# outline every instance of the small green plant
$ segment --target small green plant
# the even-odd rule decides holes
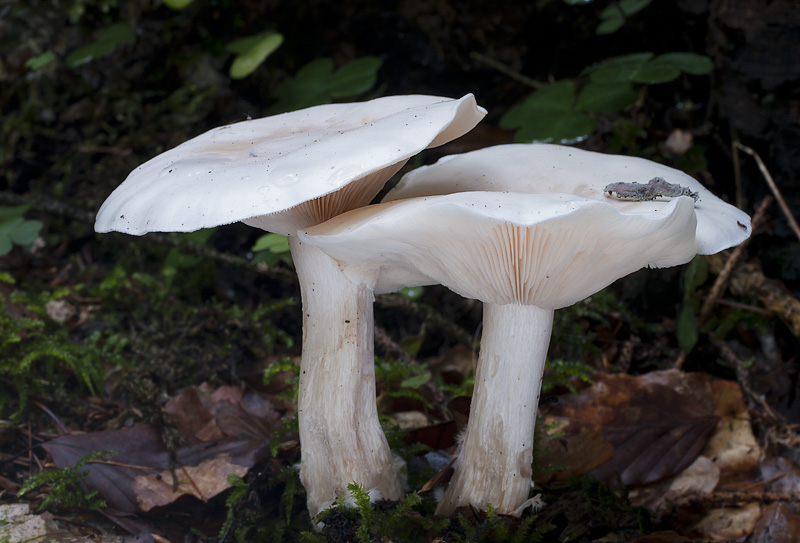
[[[420,391],[420,387],[431,381],[432,375],[426,367],[407,363],[402,360],[378,358],[375,364],[375,371],[377,379],[386,383],[386,392],[383,398],[407,398],[419,401],[423,406],[430,407],[430,403]]]
[[[134,41],[135,37],[133,32],[127,24],[123,23],[117,23],[97,31],[94,41],[85,45],[79,47],[68,54],[66,58],[67,67],[74,68],[110,54],[120,45],[126,44]]]
[[[258,263],[263,263],[269,266],[273,266],[280,262],[292,265],[292,259],[288,239],[286,236],[272,233],[268,233],[258,238],[251,249],[254,254],[253,262]]]
[[[438,519],[420,514],[418,510],[424,499],[415,492],[408,494],[396,504],[371,503],[369,493],[362,487],[354,483],[347,486],[349,493],[340,496],[331,508],[320,513],[313,521],[324,523],[323,536],[335,526],[338,533],[346,533],[349,529],[351,533],[345,536],[350,540],[365,543],[387,539],[398,541],[422,541],[427,539],[426,535],[439,532],[447,525],[448,519]]]
[[[315,541],[314,534],[302,531],[308,528],[307,515],[297,515],[298,502],[305,495],[299,479],[299,470],[293,466],[284,469],[276,476],[269,480],[261,474],[252,479],[249,483],[236,476],[230,476],[228,480],[234,488],[226,500],[226,520],[220,532],[219,543],[259,543],[263,542],[280,543],[285,540],[293,541],[302,540]],[[260,502],[262,495],[271,500],[277,494],[276,490],[280,490],[280,495],[277,514],[267,515]]]
[[[107,460],[116,453],[112,451],[94,451],[81,458],[74,467],[66,468],[54,468],[46,469],[32,476],[26,481],[18,492],[18,497],[41,487],[49,487],[49,492],[39,508],[43,510],[52,506],[71,507],[84,507],[91,510],[95,510],[106,505],[105,500],[97,497],[98,491],[88,491],[79,484],[89,474],[89,470],[81,470],[87,463],[97,460]]]
[[[25,248],[29,247],[37,238],[43,225],[42,221],[34,220],[27,220],[23,218],[23,214],[28,210],[29,206],[24,205],[6,207],[0,206],[0,256],[7,254],[11,251],[13,245],[17,245]]]
[[[282,34],[271,31],[267,31],[255,35],[237,39],[230,43],[226,49],[230,52],[236,55],[230,67],[229,72],[230,77],[234,79],[241,79],[246,77],[252,73],[271,54],[283,43],[284,38]]]
[[[573,79],[560,80],[533,92],[521,103],[510,108],[500,120],[500,127],[516,130],[514,139],[519,142],[553,142],[565,144],[580,141],[593,132],[596,126],[595,114],[619,112],[636,101],[639,94],[635,85],[667,83],[676,79],[683,73],[691,75],[703,75],[711,72],[714,66],[708,57],[691,53],[668,53],[657,56],[650,52],[646,52],[610,58],[585,69],[581,75],[590,77],[580,88]]]
[[[271,113],[280,113],[328,103],[338,100],[353,99],[364,94],[374,86],[377,80],[377,73],[383,63],[380,58],[369,56],[355,59],[336,69],[333,59],[327,57],[315,59],[299,69],[295,76],[278,86],[273,92],[273,97],[277,100],[271,108]]]
[[[622,27],[628,18],[649,6],[652,0],[611,0],[610,4],[603,9],[600,14],[601,21],[596,30],[596,34],[603,35],[614,33]],[[572,5],[583,5],[592,3],[594,0],[563,0],[565,4]]]
[[[576,392],[575,381],[580,381],[591,385],[592,381],[591,376],[598,372],[595,368],[576,360],[565,360],[557,358],[548,360],[545,368],[545,372],[541,389],[542,393],[547,392],[558,386],[564,387],[572,392]]]
[[[102,342],[99,331],[79,345],[70,339],[66,328],[52,321],[47,314],[47,305],[65,298],[70,292],[66,289],[58,289],[53,292],[42,292],[34,295],[21,291],[12,292],[7,299],[0,293],[0,380],[3,384],[0,396],[0,417],[9,416],[14,420],[18,419],[27,408],[31,395],[65,394],[64,383],[74,377],[93,395],[102,382],[104,356],[114,355],[124,346],[124,342],[116,342],[112,345]],[[11,317],[7,308],[9,302],[24,310],[22,315]],[[13,277],[6,273],[0,273],[0,282],[15,285]]]
[[[615,32],[621,28],[629,17],[643,10],[650,5],[652,0],[612,0],[611,4],[601,11],[600,16],[602,20],[596,29],[596,34],[601,35],[610,34]]]
[[[697,314],[701,305],[698,290],[706,281],[708,277],[708,268],[707,259],[703,256],[696,256],[685,269],[683,278],[684,288],[683,302],[677,322],[677,337],[679,346],[687,353],[691,352],[699,338],[699,332],[697,328]]]

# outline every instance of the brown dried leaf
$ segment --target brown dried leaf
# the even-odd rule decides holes
[[[555,432],[567,434],[563,441],[571,442],[588,429],[599,433],[614,450],[613,457],[593,471],[596,476],[609,482],[616,482],[617,474],[625,486],[639,486],[668,478],[688,467],[702,451],[718,422],[706,394],[707,384],[697,378],[679,379],[680,372],[655,372],[639,378],[623,375],[600,375],[595,377],[595,384],[576,395],[564,398],[556,404],[545,408],[547,423],[561,423]],[[660,382],[674,382],[672,387]]]
[[[720,470],[718,466],[705,456],[698,456],[692,464],[676,476],[659,484],[638,488],[631,491],[629,498],[632,504],[636,506],[646,507],[652,510],[659,510],[678,498],[691,494],[710,494],[716,487],[720,478]]]
[[[293,408],[284,402],[274,401],[254,391],[250,391],[245,394],[241,387],[223,386],[212,391],[205,384],[198,387],[181,390],[166,403],[165,410],[173,419],[180,434],[189,443],[216,441],[227,436],[241,439],[268,440],[281,425],[282,418],[292,414]]]
[[[171,416],[180,435],[188,442],[207,441],[209,433],[207,427],[211,424],[215,425],[213,416],[204,406],[196,388],[188,388],[180,391],[174,396],[168,400],[163,410]],[[204,437],[198,437],[202,433]]]
[[[689,543],[691,540],[672,531],[661,531],[638,538],[632,542],[634,543]]]
[[[761,515],[761,505],[757,503],[752,503],[743,507],[737,508],[719,508],[711,510],[693,526],[693,532],[702,537],[704,541],[715,542],[728,541],[748,535],[752,533]]]
[[[233,474],[242,475],[265,456],[269,446],[269,441],[226,440],[215,443],[201,443],[178,449],[176,473],[179,484],[174,492],[172,487],[173,479],[169,469],[168,453],[155,426],[142,425],[119,431],[63,436],[43,445],[52,458],[57,467],[69,467],[92,451],[110,450],[118,453],[107,462],[92,462],[86,465],[89,473],[82,483],[90,490],[97,490],[110,506],[120,511],[131,513],[170,503],[183,494],[193,495],[201,499],[207,499],[228,488],[227,476]]]
[[[800,504],[779,502],[763,506],[761,517],[754,528],[748,543],[795,543],[800,533]]]

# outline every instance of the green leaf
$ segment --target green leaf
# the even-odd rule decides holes
[[[22,246],[27,246],[34,242],[38,236],[43,224],[41,221],[35,220],[29,220],[23,222],[10,232],[9,236],[12,242]]]
[[[624,25],[626,18],[642,10],[650,4],[652,0],[620,0],[619,2],[614,1],[601,12],[600,16],[603,20],[598,26],[595,34],[602,35],[610,34],[616,31]]]
[[[123,23],[118,23],[100,31],[97,36],[97,39],[92,43],[79,47],[71,52],[66,59],[66,63],[70,68],[74,68],[80,65],[110,54],[115,49],[117,45],[127,43],[133,41],[134,37],[133,33],[127,25]]]
[[[126,23],[117,23],[99,31],[96,41],[99,42],[107,42],[115,45],[128,43],[134,40],[134,34]]]
[[[363,93],[372,88],[377,80],[377,73],[383,63],[379,57],[365,56],[349,62],[337,70],[330,79],[328,86],[328,91],[331,97],[336,98],[345,98],[355,96]]]
[[[206,243],[211,236],[217,231],[217,227],[211,227],[209,228],[203,228],[192,232],[178,233],[174,234],[179,238],[191,242],[191,243],[202,244]]]
[[[30,206],[26,205],[22,205],[18,206],[0,206],[0,224],[10,219],[17,218],[21,218],[24,213],[28,210]]]
[[[195,0],[164,0],[164,4],[168,7],[174,10],[181,10],[185,8]]]
[[[599,112],[617,112],[636,101],[638,94],[631,84],[626,82],[622,83],[603,83],[594,81],[590,81],[581,91],[577,99],[575,107],[576,111]]]
[[[10,237],[12,232],[20,225],[25,221],[22,217],[13,217],[8,219],[7,219],[0,222],[0,235],[2,235]]]
[[[6,255],[10,252],[12,248],[12,243],[8,236],[0,235],[0,256]]]
[[[325,82],[331,77],[335,65],[333,59],[328,57],[323,57],[311,61],[299,69],[296,75],[295,79],[306,83],[311,82]]]
[[[574,111],[573,106],[575,94],[575,83],[571,80],[562,80],[531,93],[523,103],[510,109],[500,120],[499,125],[504,128],[517,128],[515,142],[546,142],[573,143],[584,138],[595,129],[595,121],[584,112]]]
[[[40,55],[30,58],[26,61],[25,66],[33,70],[37,70],[43,68],[51,63],[57,59],[56,55],[52,51],[48,51]]]
[[[614,33],[618,30],[623,26],[625,21],[621,15],[616,17],[611,17],[604,20],[598,25],[595,31],[597,35],[606,35]]]
[[[536,122],[539,117],[544,114],[552,114],[552,112],[568,112],[572,107],[575,91],[575,83],[571,80],[561,80],[530,94],[523,103],[512,107],[500,119],[499,126],[503,128],[522,128]]]
[[[688,305],[684,305],[680,314],[677,325],[677,337],[679,345],[683,351],[690,353],[697,342],[699,336],[696,324],[696,316],[694,310]]]
[[[657,84],[669,82],[677,79],[680,75],[680,69],[670,64],[664,63],[659,63],[651,61],[638,69],[631,76],[631,81],[638,83],[651,84]]]
[[[322,104],[330,103],[331,99],[327,91],[328,81],[333,71],[334,63],[332,59],[327,57],[313,60],[299,69],[295,77],[281,84],[272,92],[277,101],[271,108],[272,113],[280,113],[304,108]]]
[[[623,0],[617,1],[615,0],[601,12],[600,16],[604,19],[622,15],[629,16],[636,14],[648,6],[652,0]]]
[[[404,380],[400,383],[401,387],[406,388],[417,388],[429,382],[431,378],[431,373],[426,371],[422,374],[410,377]]]
[[[249,75],[272,53],[282,44],[284,38],[283,35],[275,32],[266,32],[261,34],[237,40],[228,45],[228,50],[237,53],[237,56],[230,67],[229,74],[232,79],[241,79]]]
[[[694,294],[696,290],[706,282],[708,277],[708,262],[705,257],[698,255],[691,261],[687,267],[684,280],[685,284],[685,297],[687,297]]]
[[[674,52],[660,55],[653,60],[654,63],[661,63],[671,65],[690,75],[705,75],[710,73],[714,70],[714,65],[711,59],[706,56],[693,53],[681,52]]]
[[[591,76],[592,81],[600,83],[621,83],[633,81],[636,73],[645,65],[646,61],[640,60],[630,60],[632,61],[611,64],[592,71]]]
[[[517,131],[515,135],[515,142],[552,142],[564,144],[574,143],[583,139],[593,132],[595,128],[595,121],[588,114],[575,111],[551,111],[545,112]]]
[[[253,252],[268,251],[272,253],[285,253],[290,251],[288,237],[272,233],[268,233],[258,238],[258,239],[251,249]]]

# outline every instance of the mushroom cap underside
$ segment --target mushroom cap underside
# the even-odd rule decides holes
[[[318,247],[340,262],[340,266],[352,279],[366,281],[378,292],[391,292],[407,286],[441,283],[460,295],[490,303],[534,305],[544,309],[555,309],[570,305],[598,291],[617,279],[644,267],[666,267],[688,262],[696,254],[694,200],[688,197],[675,198],[651,213],[625,213],[606,202],[563,194],[469,192],[394,201],[357,209],[299,233],[301,242]]]
[[[98,232],[118,231],[137,235],[153,231],[191,231],[289,210],[305,202],[336,192],[350,183],[371,175],[380,177],[384,172],[387,180],[410,157],[428,147],[439,145],[462,135],[475,126],[485,114],[471,94],[457,100],[434,96],[412,95],[384,97],[361,103],[323,105],[265,118],[245,121],[213,129],[157,156],[135,169],[104,203],[98,213],[95,228]],[[357,205],[367,204],[379,188]]]
[[[661,177],[669,183],[686,187],[700,196],[694,207],[697,218],[697,254],[712,254],[736,245],[748,238],[751,232],[749,215],[719,199],[690,175],[661,164],[641,158],[592,152],[566,146],[547,144],[510,144],[491,147],[463,154],[446,156],[433,165],[418,168],[405,175],[394,189],[387,194],[383,201],[470,191],[505,191],[535,193],[564,193],[607,202],[624,212],[648,213],[666,206],[669,200],[665,198],[648,201],[635,201],[614,197],[603,190],[608,184],[620,182],[645,184],[655,177]]]

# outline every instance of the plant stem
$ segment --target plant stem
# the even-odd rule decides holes
[[[301,480],[306,488],[308,507],[312,517],[333,503],[337,496],[347,492],[347,485],[354,482],[362,486],[370,495],[371,499],[398,499],[403,495],[387,441],[379,423],[376,401],[373,336],[373,291],[364,283],[354,283],[341,272],[338,264],[319,249],[301,243],[294,235],[289,240],[301,288],[303,312],[303,344],[298,399],[298,417],[301,446]]]
[[[534,429],[542,376],[553,323],[553,311],[532,306],[484,304],[484,327],[469,421],[461,450],[455,463],[455,472],[437,509],[437,514],[450,515],[457,507],[471,505],[483,510],[490,503],[498,513],[511,514],[527,499],[532,485],[532,460]]]

